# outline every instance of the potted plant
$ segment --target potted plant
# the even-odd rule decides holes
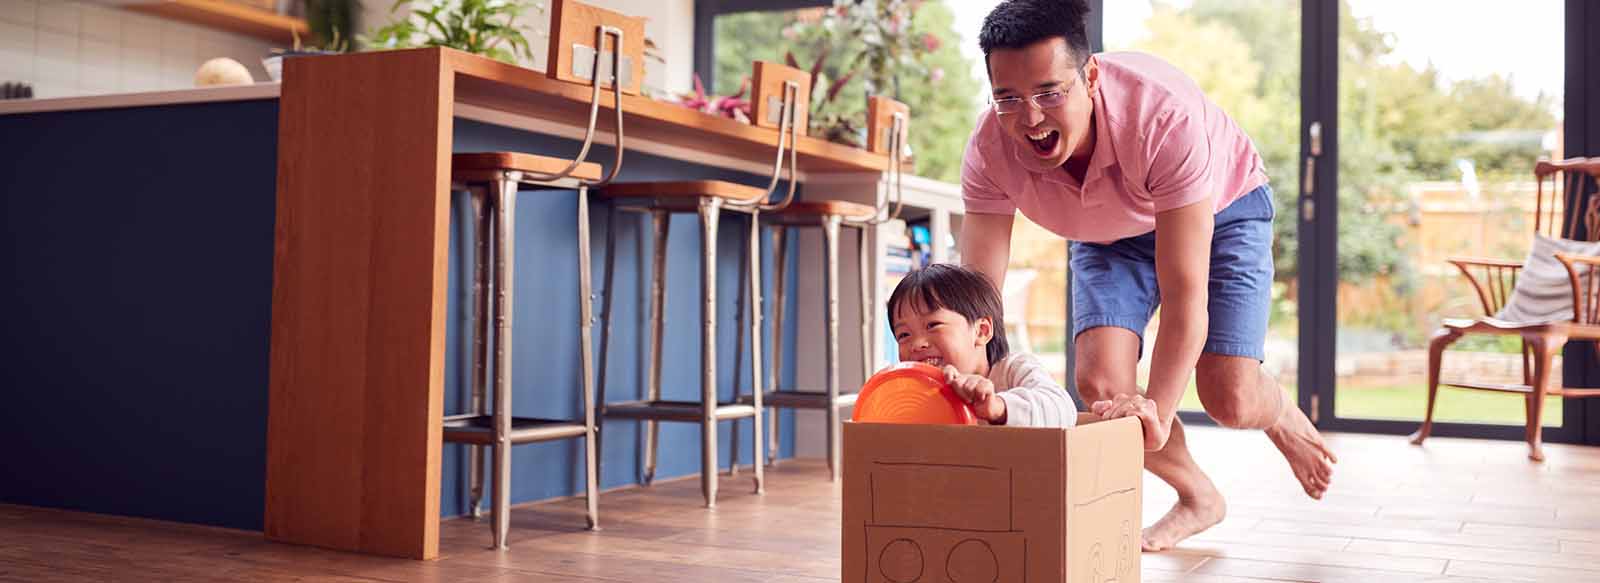
[[[533,56],[529,43],[516,20],[530,10],[543,14],[545,8],[542,3],[519,0],[398,0],[391,10],[392,15],[408,4],[412,7],[410,13],[375,31],[371,37],[362,39],[367,48],[380,50],[436,46],[447,47],[485,56],[516,65],[518,57],[531,60]]]
[[[840,143],[856,146],[864,144],[865,96],[882,95],[899,98],[899,80],[903,77],[927,78],[937,83],[944,71],[926,65],[926,57],[941,47],[937,36],[914,27],[914,17],[921,4],[921,0],[836,0],[832,7],[816,9],[785,29],[782,36],[818,55],[813,71],[814,83],[810,133]],[[846,102],[836,98],[853,77],[861,79],[863,95],[859,102]],[[842,66],[822,66],[831,54],[838,55]],[[825,82],[830,70],[834,72],[835,82]]]
[[[273,48],[268,57],[262,58],[262,64],[272,81],[281,81],[282,60],[288,57],[344,53],[353,50],[348,31],[353,30],[355,14],[359,13],[361,5],[359,0],[302,0],[300,7],[312,35],[321,44],[304,44],[296,31],[293,35],[293,46],[289,49]]]

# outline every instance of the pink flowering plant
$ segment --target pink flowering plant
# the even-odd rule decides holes
[[[899,98],[900,79],[923,79],[938,83],[944,76],[944,70],[929,65],[927,57],[942,48],[941,38],[931,32],[918,29],[914,16],[924,0],[835,0],[834,6],[801,13],[781,34],[797,48],[785,57],[789,65],[800,67],[793,55],[797,52],[817,55],[810,68],[813,74],[811,125],[809,133],[848,145],[862,146],[866,95],[884,95]],[[859,79],[860,94],[848,89],[854,79]]]
[[[751,105],[745,95],[749,89],[750,81],[748,77],[744,78],[737,92],[728,96],[707,95],[703,82],[698,74],[693,75],[694,93],[679,95],[678,104],[703,112],[733,119],[745,123],[750,123]]]

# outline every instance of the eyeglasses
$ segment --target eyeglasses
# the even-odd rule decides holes
[[[1033,95],[1027,99],[1037,108],[1042,110],[1058,107],[1064,104],[1066,100],[1066,93],[1060,90],[1054,90]],[[996,113],[1001,115],[1019,113],[1023,111],[1025,100],[1020,97],[1008,97],[993,100]]]
[[[1025,99],[1021,97],[1009,97],[992,99],[995,111],[998,115],[1012,114],[1022,112],[1027,102],[1031,102],[1035,108],[1043,110],[1062,106],[1066,101],[1068,91],[1076,84],[1076,80],[1071,84],[1058,89],[1035,94]]]

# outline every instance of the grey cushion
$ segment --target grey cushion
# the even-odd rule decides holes
[[[1569,275],[1565,267],[1555,256],[1557,252],[1578,255],[1600,255],[1600,242],[1586,242],[1537,235],[1507,303],[1495,316],[1499,319],[1519,323],[1535,323],[1569,321],[1573,318],[1572,289]],[[1580,271],[1580,286],[1587,282],[1587,272]]]

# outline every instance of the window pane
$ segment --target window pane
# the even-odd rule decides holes
[[[1534,235],[1535,188],[1531,171],[1539,156],[1561,157],[1561,97],[1563,89],[1563,3],[1559,0],[1527,0],[1506,11],[1503,4],[1472,0],[1454,3],[1447,20],[1422,3],[1350,0],[1342,4],[1340,44],[1339,276],[1335,411],[1341,417],[1419,420],[1425,409],[1427,340],[1443,318],[1484,316],[1476,291],[1445,258],[1463,256],[1522,260]],[[1444,380],[1522,384],[1521,345],[1513,338],[1470,337],[1454,345],[1442,363]],[[1522,395],[1443,389],[1435,416],[1438,420],[1522,425],[1525,419]],[[1508,30],[1549,31],[1520,38],[1516,52],[1481,40]],[[1543,423],[1561,425],[1561,400],[1549,398]]]
[[[1273,251],[1276,266],[1264,366],[1289,391],[1297,389],[1298,323],[1296,308],[1296,209],[1300,114],[1300,0],[1251,1],[1207,0],[1174,3],[1120,0],[1105,3],[1104,39],[1108,51],[1130,50],[1151,53],[1168,61],[1193,78],[1208,97],[1230,115],[1251,138],[1265,162],[1275,192],[1277,213]],[[1138,378],[1141,386],[1147,386],[1151,351],[1158,336],[1159,311],[1146,330]],[[1179,407],[1184,410],[1202,410],[1192,382]]]

